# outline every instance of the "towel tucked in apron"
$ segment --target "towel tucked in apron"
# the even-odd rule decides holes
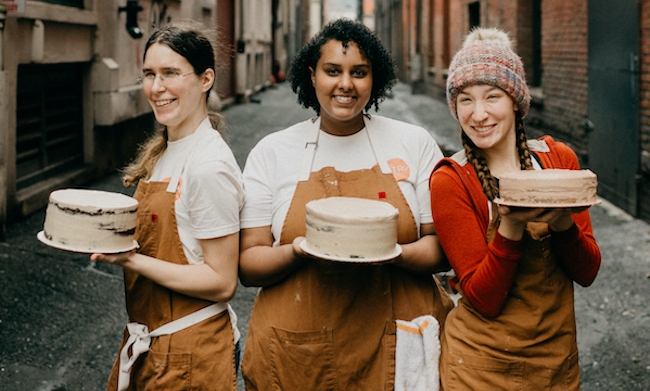
[[[306,262],[278,284],[262,288],[259,292],[252,311],[242,369],[247,390],[390,390],[394,389],[395,369],[396,319],[410,320],[423,315],[432,315],[442,324],[453,303],[434,276],[416,274],[394,265],[380,264],[371,265],[334,262],[316,259]],[[414,217],[385,159],[377,158],[379,165],[369,169],[341,173],[330,166],[315,172],[310,172],[316,148],[320,121],[315,121],[312,140],[306,147],[301,179],[298,183],[281,233],[280,244],[291,244],[294,238],[305,234],[305,204],[312,200],[333,196],[360,197],[388,202],[399,210],[398,225],[398,243],[409,243],[418,239],[419,233]],[[373,135],[371,121],[366,121],[369,135]],[[377,143],[371,143],[377,153]]]

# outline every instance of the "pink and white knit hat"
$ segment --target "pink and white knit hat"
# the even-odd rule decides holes
[[[510,95],[513,101],[517,103],[521,112],[522,118],[526,115],[529,108],[531,99],[528,87],[526,83],[524,68],[521,59],[512,49],[511,41],[506,32],[493,28],[475,28],[466,38],[462,47],[455,55],[449,67],[446,89],[447,102],[453,116],[457,118],[456,102],[458,94],[465,88],[472,85],[483,84],[492,85],[500,88]]]

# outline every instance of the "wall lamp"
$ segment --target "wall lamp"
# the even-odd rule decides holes
[[[143,34],[142,30],[138,26],[138,20],[137,22],[138,13],[144,9],[139,5],[137,0],[127,0],[127,3],[125,7],[118,7],[118,15],[122,12],[126,12],[127,15],[126,20],[126,27],[127,31],[133,39],[137,39],[142,38]]]

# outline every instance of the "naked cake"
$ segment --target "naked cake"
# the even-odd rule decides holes
[[[114,252],[127,251],[135,247],[134,236],[137,218],[138,201],[133,198],[123,194],[94,190],[70,189],[56,190],[50,194],[44,224],[44,228],[39,237],[44,243],[63,249],[84,252]]]
[[[361,198],[345,197],[330,197],[306,203],[306,246],[314,252],[337,258],[350,259],[375,259],[389,257],[396,252],[398,212],[396,208],[386,202]]]

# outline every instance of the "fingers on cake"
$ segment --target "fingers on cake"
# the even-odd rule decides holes
[[[587,207],[601,203],[597,198],[597,175],[588,169],[579,170],[559,169],[545,169],[543,170],[523,170],[499,176],[499,197],[494,200],[495,203],[508,206],[523,207]]]
[[[64,250],[87,253],[113,253],[129,251],[137,248],[137,243],[134,239],[137,217],[138,201],[133,198],[123,194],[96,190],[74,189],[63,189],[54,191],[50,194],[43,229],[37,236],[40,241],[52,247]]]
[[[398,216],[398,209],[387,202],[360,198],[336,196],[312,201],[306,204],[306,240],[301,243],[302,250],[317,257],[336,261],[359,262],[375,262],[384,261],[396,258],[401,252],[401,247],[397,244]]]

